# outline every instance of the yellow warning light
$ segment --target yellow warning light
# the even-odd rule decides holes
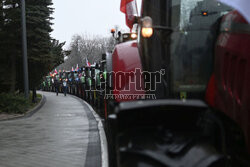
[[[204,11],[202,12],[202,16],[208,16],[208,12]]]
[[[115,33],[116,30],[113,28],[112,30],[111,28],[111,33]]]

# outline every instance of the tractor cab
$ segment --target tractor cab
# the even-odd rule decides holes
[[[46,91],[50,91],[50,90],[52,83],[52,79],[50,75],[48,75],[47,77],[46,75],[45,82],[45,86],[46,84],[45,89]]]
[[[81,68],[80,72],[81,70],[80,80],[82,84],[85,84],[85,78],[86,76],[85,67],[81,67]]]
[[[72,85],[74,81],[74,73],[75,72],[72,71],[68,72],[68,80],[70,85]]]
[[[90,87],[91,85],[91,69],[88,65],[86,68],[85,66],[86,80],[87,86]],[[90,89],[89,87],[88,90]]]
[[[142,19],[141,25],[139,30],[140,34],[139,41],[143,68],[152,72],[159,71],[163,69],[166,71],[166,75],[164,75],[162,84],[158,85],[159,89],[155,91],[157,98],[197,99],[204,99],[207,85],[213,70],[214,52],[214,47],[218,33],[220,19],[231,10],[231,8],[219,2],[208,0],[173,0],[169,1],[161,0],[149,0],[143,2],[141,21]],[[152,31],[151,36],[146,36],[145,31],[147,24]]]
[[[75,83],[78,83],[79,81],[79,76],[78,71],[75,71],[74,74],[74,79]]]
[[[68,79],[68,73],[67,72],[63,72],[62,71],[61,76],[62,81]]]
[[[107,71],[106,66],[106,54],[102,54],[102,60],[98,63],[98,67],[96,69],[99,71],[96,74],[96,91],[97,89],[96,96],[96,104],[98,113],[102,116],[100,117],[104,117],[104,103],[105,99],[104,98],[106,86]]]
[[[58,83],[60,80],[60,74],[58,73],[59,74],[55,74],[55,81],[56,79]]]
[[[100,90],[101,81],[100,78],[100,63],[97,63],[95,69],[95,90]]]
[[[91,86],[94,87],[95,83],[95,75],[96,69],[96,65],[91,65],[90,70]]]
[[[102,54],[102,60],[100,62],[100,79],[102,86],[101,84],[102,89],[105,89],[105,83],[107,79],[107,67],[106,54]]]
[[[52,82],[52,77],[50,76],[46,76],[46,82],[48,86],[50,86]]]
[[[59,82],[62,82],[63,72],[60,70],[58,74],[59,76]]]

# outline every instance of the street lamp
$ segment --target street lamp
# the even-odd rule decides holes
[[[25,0],[21,0],[21,14],[22,18],[21,16],[22,24],[22,45],[23,49],[22,47],[23,59],[23,70],[24,78],[23,76],[24,82],[24,93],[26,98],[28,99],[29,97],[29,87],[28,72],[28,68],[27,51],[27,42],[26,27],[25,4]]]

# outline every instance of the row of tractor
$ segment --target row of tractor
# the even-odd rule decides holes
[[[101,62],[94,66],[81,68],[78,72],[69,72],[63,73],[61,79],[68,81],[68,93],[76,95],[89,102],[103,118],[108,142],[109,156],[109,167],[178,167],[182,166],[189,167],[213,167],[250,166],[249,158],[250,148],[250,59],[250,25],[239,13],[230,7],[218,1],[204,0],[142,0],[141,7],[141,16],[137,15],[136,0],[121,0],[121,11],[126,14],[126,22],[131,30],[131,40],[133,35],[136,39],[118,43],[115,47],[113,52],[104,54]],[[54,90],[51,76],[47,77],[43,89],[49,91]]]
[[[86,101],[92,105],[96,106],[95,108],[99,111],[103,111],[101,109],[104,104],[104,93],[106,85],[107,78],[105,54],[104,54],[102,59],[100,62],[90,66],[83,66],[78,69],[79,70],[71,71],[60,71],[56,73],[52,73],[49,75],[45,77],[41,85],[41,90],[46,91],[57,92],[62,93],[66,90],[65,94],[71,94],[79,97]],[[103,116],[103,113],[99,113],[102,114]],[[66,87],[66,89],[63,88]]]

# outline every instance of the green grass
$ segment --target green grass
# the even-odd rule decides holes
[[[36,103],[32,103],[32,93],[27,101],[23,94],[17,94],[1,93],[0,96],[0,113],[17,114],[22,114],[35,107],[40,101],[42,97],[40,94],[37,94],[37,101]]]
[[[42,96],[41,94],[37,94],[37,99],[36,103],[32,103],[32,94],[30,94],[29,101],[29,109],[30,109],[34,108],[38,103],[39,105],[40,100],[41,102]]]

